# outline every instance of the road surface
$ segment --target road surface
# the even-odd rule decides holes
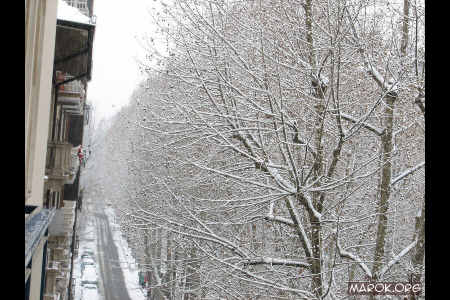
[[[84,204],[83,212],[80,217],[80,233],[85,233],[80,235],[80,239],[89,240],[89,231],[95,231],[96,238],[91,240],[96,247],[97,257],[96,256],[97,268],[99,275],[99,291],[103,296],[103,300],[131,300],[126,287],[122,270],[120,266],[119,256],[113,237],[105,211],[106,206],[104,201],[95,201],[91,198],[86,200]]]

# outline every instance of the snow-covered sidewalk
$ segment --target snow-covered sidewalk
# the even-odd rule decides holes
[[[85,250],[92,250],[95,255],[93,256],[97,257],[97,236],[94,223],[92,219],[86,216],[86,211],[79,214],[79,219],[88,223],[83,225],[84,228],[82,232],[79,232],[79,243],[78,256],[74,257],[73,270],[73,278],[75,278],[75,295],[74,300],[82,300],[81,295],[82,288],[81,283],[82,274],[81,269],[81,256]],[[97,270],[98,272],[98,268],[96,265]],[[93,298],[89,300],[94,300]],[[81,228],[81,226],[78,227]]]

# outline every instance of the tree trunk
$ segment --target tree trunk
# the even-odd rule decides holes
[[[313,78],[311,83],[313,90],[313,96],[319,100],[315,107],[316,116],[314,132],[314,142],[317,154],[313,167],[316,179],[323,174],[323,147],[322,143],[323,129],[323,121],[325,108],[323,103],[325,95],[326,87],[318,74],[317,69],[312,26],[312,0],[306,0],[304,6],[305,10],[306,38],[309,50],[309,61]],[[322,257],[321,224],[311,211],[309,213],[309,219],[311,226],[311,241],[312,253],[311,268],[313,285],[314,291],[320,300],[322,293]],[[322,212],[322,198],[320,192],[314,192],[312,196],[313,204],[318,212]],[[316,186],[320,185],[317,182]]]
[[[412,258],[412,262],[413,270],[411,274],[411,283],[419,283],[424,269],[425,242],[425,200],[422,205],[422,209],[421,209],[416,217],[415,230],[415,234],[413,239],[417,239],[417,243],[414,250]],[[411,299],[414,300],[418,298],[413,295]]]
[[[385,251],[385,245],[387,222],[387,213],[389,206],[389,201],[391,190],[390,184],[392,175],[392,161],[391,163],[393,146],[392,140],[393,126],[393,119],[394,103],[397,97],[393,94],[389,94],[385,97],[386,101],[386,107],[384,113],[384,118],[385,128],[384,133],[381,137],[382,143],[382,168],[380,188],[380,198],[377,211],[378,215],[378,222],[376,238],[376,243],[373,268],[372,271],[373,276],[376,277],[379,270],[380,270]]]

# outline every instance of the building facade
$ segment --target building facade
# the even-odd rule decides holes
[[[45,278],[47,251],[48,227],[56,211],[43,208],[43,202],[46,154],[50,113],[50,105],[52,97],[52,85],[53,67],[56,30],[57,0],[25,0],[25,7],[25,299],[38,300],[42,299]]]
[[[82,200],[79,196],[79,179],[81,165],[77,153],[82,140],[87,85],[91,78],[92,52],[95,25],[92,19],[92,10],[83,12],[61,0],[26,0],[25,5],[25,299],[56,300],[73,299],[71,276],[73,263],[72,258],[76,253],[76,222],[78,202]]]

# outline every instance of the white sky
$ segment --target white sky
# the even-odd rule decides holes
[[[94,13],[97,17],[93,49],[93,56],[92,79],[88,84],[87,99],[94,105],[95,113],[94,120],[97,125],[102,118],[109,118],[123,106],[127,104],[134,89],[143,77],[140,73],[135,58],[141,58],[145,55],[138,41],[145,33],[154,31],[149,14],[152,5],[157,4],[153,1],[145,0],[129,0],[125,1],[113,0],[94,0]]]

